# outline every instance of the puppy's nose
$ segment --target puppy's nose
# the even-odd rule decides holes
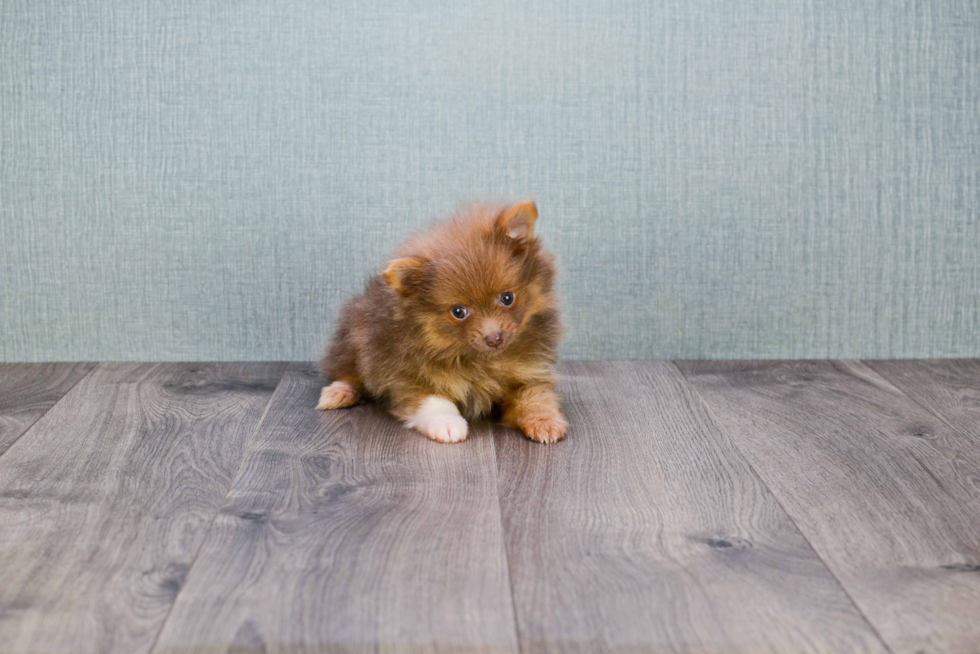
[[[502,333],[498,332],[485,336],[485,341],[487,345],[493,348],[499,347],[503,340]]]

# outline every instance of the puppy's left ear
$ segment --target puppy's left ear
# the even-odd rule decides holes
[[[502,212],[497,219],[497,226],[502,232],[515,241],[525,243],[533,239],[533,229],[538,216],[538,212],[535,204],[531,198],[512,206]]]
[[[416,257],[404,257],[389,261],[382,273],[387,284],[403,295],[408,295],[421,284],[424,262]]]

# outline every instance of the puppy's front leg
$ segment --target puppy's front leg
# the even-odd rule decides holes
[[[521,387],[503,402],[504,411],[502,419],[503,423],[521,430],[532,440],[543,443],[552,443],[562,439],[567,432],[568,424],[561,411],[559,398],[553,387],[548,384],[534,384]]]
[[[346,408],[356,404],[361,400],[361,395],[357,387],[353,384],[347,381],[341,380],[335,380],[330,385],[323,388],[316,408],[319,410],[332,410]]]
[[[403,419],[408,427],[416,429],[431,439],[443,443],[454,443],[462,441],[467,437],[468,426],[455,404],[449,400],[435,395],[419,397],[412,401],[407,401],[396,407],[395,414]]]

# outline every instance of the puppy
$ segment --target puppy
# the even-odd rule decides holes
[[[555,390],[557,349],[561,328],[553,291],[556,269],[553,256],[543,251],[533,232],[538,213],[535,204],[530,200],[502,209],[479,207],[460,213],[447,222],[414,237],[397,250],[381,274],[370,280],[364,293],[350,300],[341,311],[339,326],[322,362],[324,374],[333,381],[323,389],[317,408],[323,410],[346,408],[365,398],[378,402],[394,415],[436,442],[451,443],[466,439],[469,419],[498,415],[503,423],[519,429],[535,442],[552,443],[564,437],[568,428]]]

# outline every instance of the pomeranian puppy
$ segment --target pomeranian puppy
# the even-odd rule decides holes
[[[503,209],[486,207],[472,208],[411,239],[398,249],[381,274],[370,280],[364,293],[350,300],[343,308],[337,330],[323,360],[323,373],[333,382],[323,389],[317,408],[323,410],[347,408],[365,398],[379,403],[395,416],[435,441],[449,443],[465,440],[468,430],[467,420],[494,415],[539,443],[552,443],[564,437],[569,426],[561,412],[554,371],[561,325],[553,292],[556,270],[553,256],[543,251],[533,231],[539,212],[530,199]]]

